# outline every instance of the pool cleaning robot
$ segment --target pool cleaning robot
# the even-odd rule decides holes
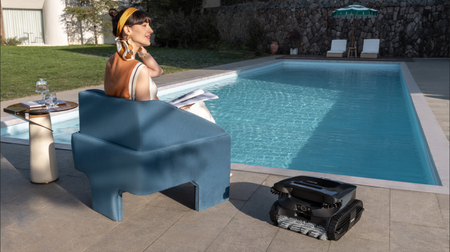
[[[323,240],[338,240],[351,228],[359,221],[364,210],[362,201],[355,199],[356,195],[356,186],[354,185],[327,179],[308,176],[298,176],[282,180],[278,182],[271,188],[271,192],[279,196],[277,201],[273,204],[269,214],[271,221],[280,227],[296,232]]]

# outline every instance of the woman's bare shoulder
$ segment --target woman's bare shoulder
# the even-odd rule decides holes
[[[148,78],[149,70],[147,67],[142,67],[139,72],[139,77],[141,76],[145,77],[144,76]]]
[[[149,85],[148,70],[146,67],[142,67],[139,72],[136,85],[136,92],[135,99],[138,100],[150,100]]]

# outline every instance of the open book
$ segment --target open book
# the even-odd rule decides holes
[[[42,103],[40,103],[40,100],[35,100],[37,101],[28,101],[20,102],[21,106],[31,109],[43,107],[46,105]],[[57,104],[61,105],[66,104],[66,102],[62,100],[58,100],[57,103]]]
[[[214,99],[218,99],[219,97],[209,92],[205,92],[201,89],[196,89],[169,102],[168,103],[175,106],[179,108],[184,106],[193,104],[197,102],[209,100]]]

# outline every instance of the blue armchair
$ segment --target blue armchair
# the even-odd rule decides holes
[[[116,221],[122,220],[122,193],[127,192],[137,195],[145,195],[161,191],[190,181],[195,187],[195,210],[200,211],[229,200],[231,139],[229,134],[221,127],[204,119],[162,101],[134,101],[108,96],[102,90],[87,90],[79,93],[79,105],[80,131],[72,135],[72,149],[75,168],[88,176],[91,185],[92,205],[94,210]]]

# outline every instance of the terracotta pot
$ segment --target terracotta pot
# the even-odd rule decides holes
[[[277,52],[279,47],[278,48],[278,43],[275,41],[274,40],[270,46],[270,51],[273,56],[276,52]]]

